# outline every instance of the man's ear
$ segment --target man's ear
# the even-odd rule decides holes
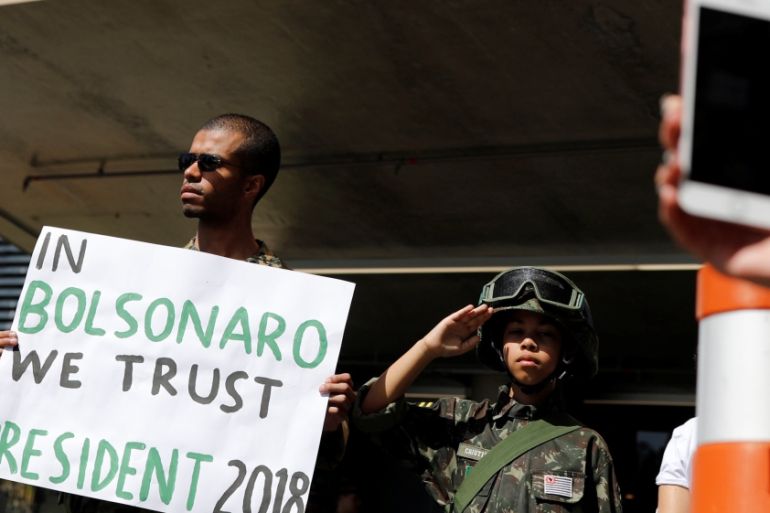
[[[245,182],[244,192],[246,196],[248,196],[253,203],[257,197],[263,189],[266,180],[264,175],[258,174],[248,176]]]

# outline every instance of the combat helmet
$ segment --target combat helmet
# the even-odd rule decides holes
[[[574,356],[568,359],[563,357],[559,371],[560,377],[573,376],[587,380],[594,376],[598,369],[598,340],[587,300],[583,292],[570,280],[558,272],[532,267],[516,267],[500,273],[483,287],[478,303],[494,307],[495,313],[479,330],[480,342],[477,348],[478,359],[493,370],[508,372],[502,354],[501,340],[508,314],[512,310],[526,310],[546,315],[559,325],[566,340],[575,344]]]

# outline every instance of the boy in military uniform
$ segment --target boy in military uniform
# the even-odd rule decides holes
[[[378,378],[360,389],[352,418],[360,430],[376,433],[381,440],[405,440],[411,456],[417,462],[429,492],[446,511],[497,512],[621,512],[621,499],[609,450],[599,434],[583,426],[564,411],[559,388],[571,377],[591,378],[596,372],[598,343],[586,297],[570,280],[558,273],[526,266],[501,273],[483,288],[479,306],[468,305],[442,320]],[[428,408],[407,404],[402,397],[407,388],[433,359],[464,354],[477,346],[480,360],[493,369],[508,373],[510,384],[501,388],[496,402],[443,398]]]

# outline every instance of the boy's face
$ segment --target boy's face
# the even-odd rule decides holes
[[[521,310],[514,310],[511,314],[510,320],[504,328],[502,340],[503,346],[503,356],[509,371],[518,382],[525,385],[536,385],[551,375],[555,370],[559,362],[562,343],[562,335],[560,329],[547,317],[538,313]]]

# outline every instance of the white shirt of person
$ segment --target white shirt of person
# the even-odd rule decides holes
[[[693,456],[697,447],[697,418],[692,418],[673,430],[672,437],[666,447],[659,472],[656,478],[656,485],[675,485],[690,489],[692,476],[691,464]]]

